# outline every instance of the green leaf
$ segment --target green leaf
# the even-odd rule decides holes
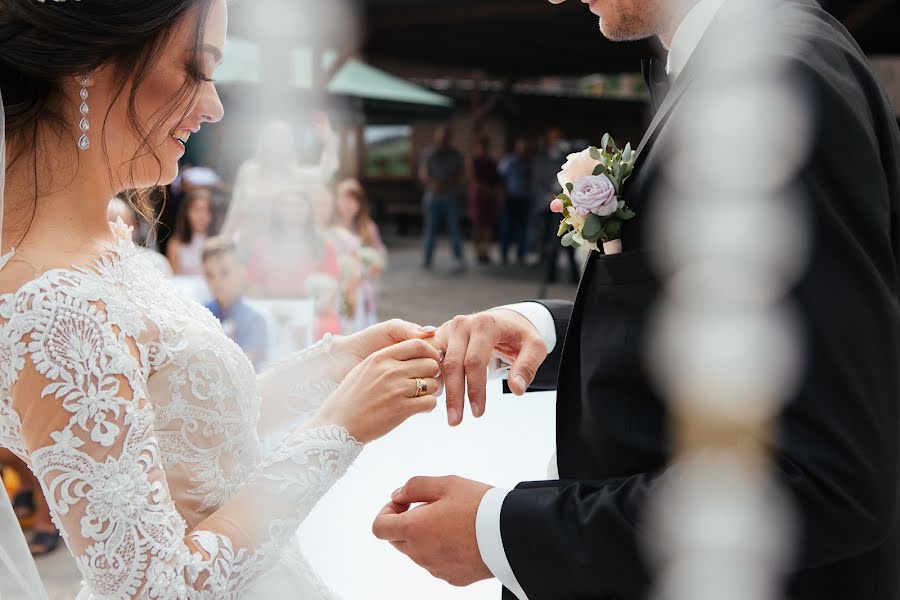
[[[561,243],[564,247],[568,247],[573,246],[574,242],[574,238],[575,232],[571,231],[562,237]]]
[[[557,194],[556,198],[561,200],[565,203],[569,204],[569,206],[572,202],[570,197],[566,194],[563,193],[558,195]]]
[[[589,241],[595,241],[603,231],[604,225],[603,219],[595,214],[591,214],[587,219],[581,233],[582,237]]]
[[[591,157],[592,158],[599,161],[602,160],[602,155],[601,150],[593,146],[592,145],[589,149],[589,153]]]
[[[605,174],[606,170],[605,166],[601,164],[596,166],[592,174],[595,176],[598,176],[602,174]]]
[[[570,182],[566,184],[566,188],[569,193],[571,193],[574,187],[574,184]]]
[[[633,152],[630,143],[628,143],[622,153],[622,159],[625,163],[629,163],[633,155]]]
[[[563,221],[560,225],[558,229],[557,237],[562,237],[569,229],[569,225],[567,222]]]
[[[622,222],[614,219],[608,222],[605,233],[603,242],[614,240],[619,238],[621,230]]]
[[[601,141],[601,149],[606,150],[609,146],[611,139],[610,135],[607,133],[605,133]]]

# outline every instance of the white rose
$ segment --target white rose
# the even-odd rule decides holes
[[[590,156],[590,150],[589,148],[577,153],[571,154],[567,156],[567,161],[558,175],[558,180],[564,191],[568,193],[567,185],[571,183],[574,187],[575,182],[584,177],[593,175],[594,169],[601,163]]]

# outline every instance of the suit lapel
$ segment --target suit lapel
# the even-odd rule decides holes
[[[686,68],[676,80],[672,88],[652,120],[637,150],[637,156],[634,169],[638,169],[645,155],[651,148],[662,128],[668,121],[669,117],[679,101],[694,81],[694,75]]]

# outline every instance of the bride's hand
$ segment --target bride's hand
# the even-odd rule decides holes
[[[338,388],[326,401],[312,422],[312,426],[331,425],[341,425],[359,442],[367,443],[385,435],[415,414],[432,411],[436,406],[435,392],[439,386],[435,378],[440,370],[440,352],[433,345],[422,339],[412,339],[389,346],[368,356],[346,376]],[[424,382],[425,390],[417,397],[418,387],[417,378]]]
[[[435,327],[421,327],[416,324],[398,319],[393,319],[369,327],[362,331],[345,337],[337,338],[332,353],[341,365],[340,381],[352,369],[374,353],[404,341],[414,339],[428,339],[434,337]]]

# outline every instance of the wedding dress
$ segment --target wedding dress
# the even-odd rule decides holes
[[[302,423],[337,386],[338,366],[325,341],[257,378],[242,350],[227,337],[210,311],[180,296],[136,246],[122,223],[114,227],[117,242],[92,265],[50,270],[0,298],[0,443],[21,457],[41,480],[55,521],[85,580],[79,599],[322,598],[332,597],[301,556],[296,536],[298,526],[325,492],[344,474],[362,448],[342,427],[303,428]]]

